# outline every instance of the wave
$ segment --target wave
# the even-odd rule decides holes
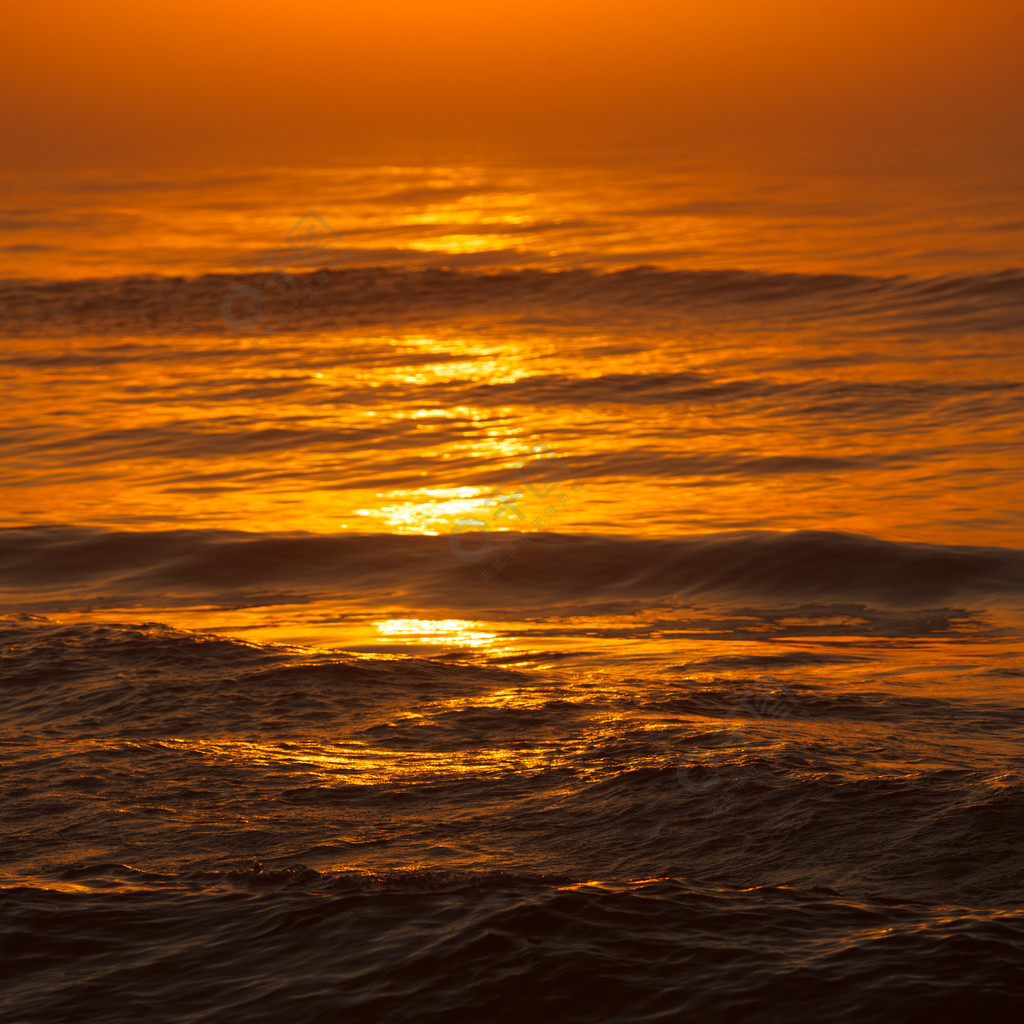
[[[147,1018],[158,1004],[161,1019],[175,1022],[220,1019],[324,1024],[337,1019],[392,1024],[459,1020],[672,1021],[959,1021],[977,1014],[994,1021],[1015,1020],[1024,923],[1019,912],[851,900],[825,888],[761,887],[738,889],[663,878],[614,883],[557,881],[504,875],[403,875],[334,879],[311,872],[273,881],[255,869],[242,877],[192,875],[155,891],[148,886],[105,892],[67,886],[6,888],[9,979],[0,1000],[10,1020],[27,1021],[89,1019],[118,1023]]]
[[[523,1020],[517,995],[531,992],[529,1014],[555,1020],[910,1020],[981,1008],[993,1020],[1011,1019],[1024,943],[1019,837],[1024,802],[1019,741],[1023,712],[1002,690],[965,695],[954,676],[922,693],[869,674],[871,650],[841,646],[758,654],[743,646],[686,648],[701,655],[645,678],[488,663],[484,656],[368,657],[247,642],[146,624],[61,623],[24,614],[0,620],[2,718],[17,726],[5,744],[5,875],[0,875],[11,980],[0,993],[0,1015],[21,1021],[91,1018],[115,1022],[144,1018],[156,998],[167,1021],[192,1021],[210,1005],[238,1020]],[[81,578],[90,554],[115,554],[118,544],[87,548],[103,531],[78,531],[72,569]]]
[[[633,606],[639,601],[717,597],[795,601],[866,601],[894,607],[929,606],[945,601],[1019,599],[1024,592],[1024,552],[1015,549],[888,541],[839,532],[736,532],[663,539],[640,539],[617,536],[459,532],[447,536],[264,534],[211,530],[126,532],[74,527],[44,526],[0,529],[0,566],[5,582],[0,597],[14,611],[51,611],[64,607],[113,605],[131,598],[138,606],[157,607],[198,601],[228,606],[307,601],[327,595],[340,604],[477,610],[481,607],[589,609]],[[500,592],[481,583],[479,569],[512,547],[516,549],[500,572]]]
[[[680,317],[751,325],[759,329],[808,321],[874,324],[957,332],[1014,330],[1024,326],[1024,271],[1015,269],[972,275],[948,275],[929,279],[848,274],[771,273],[748,270],[675,270],[641,266],[617,271],[524,269],[495,271],[377,268],[312,271],[291,276],[291,287],[264,274],[208,275],[193,278],[152,275],[67,281],[1,280],[0,297],[5,316],[0,332],[9,337],[76,334],[261,335],[271,331],[317,331],[382,324],[477,319],[480,330],[511,323],[556,326],[566,318],[577,331],[591,321],[596,326],[675,323]]]

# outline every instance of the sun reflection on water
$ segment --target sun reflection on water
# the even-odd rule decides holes
[[[385,522],[396,533],[437,536],[449,532],[453,524],[478,510],[491,489],[483,487],[458,487],[454,488],[429,488],[386,492],[380,496],[382,504],[374,508],[355,509],[353,514]]]
[[[485,630],[484,623],[458,619],[433,620],[405,618],[375,621],[374,625],[379,635],[388,639],[421,639],[433,642],[441,641],[455,645],[473,648],[494,648],[499,640],[498,634]]]

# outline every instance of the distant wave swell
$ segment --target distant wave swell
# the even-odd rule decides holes
[[[755,318],[757,325],[836,319],[948,330],[1009,330],[1024,327],[1024,271],[1013,269],[992,273],[928,278],[843,274],[771,273],[741,269],[675,270],[641,266],[617,271],[524,269],[493,271],[381,268],[329,269],[290,276],[291,287],[264,274],[213,274],[192,278],[153,275],[64,281],[0,280],[1,332],[7,336],[59,335],[76,332],[150,334],[261,334],[269,330],[308,331],[399,322],[463,321],[481,316],[508,322],[537,322],[552,326],[569,314],[573,324],[659,322],[681,318],[739,323]]]

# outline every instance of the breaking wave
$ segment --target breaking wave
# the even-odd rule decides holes
[[[202,598],[225,604],[306,598],[314,593],[358,604],[401,595],[397,603],[437,608],[476,607],[489,596],[476,575],[481,553],[489,557],[515,546],[516,555],[503,570],[500,601],[516,607],[559,605],[595,606],[616,602],[709,596],[809,601],[822,599],[872,602],[899,607],[958,600],[1017,599],[1024,594],[1024,552],[1012,549],[888,541],[859,535],[819,531],[730,533],[662,539],[555,534],[457,533],[448,536],[264,534],[211,530],[128,532],[76,527],[40,527],[0,529],[0,563],[7,602],[24,610],[57,608],[44,602],[46,593],[73,595],[73,599],[159,594],[162,600]]]

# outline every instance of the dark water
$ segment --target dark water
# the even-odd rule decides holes
[[[837,534],[650,542],[538,536],[528,542],[501,590],[505,610],[473,609],[476,627],[456,626],[446,649],[418,657],[256,644],[149,623],[61,622],[33,613],[3,620],[5,956],[12,978],[1,997],[9,1020],[333,1020],[668,1020],[960,1020],[975,1012],[1006,1021],[1020,1011],[1024,942],[1024,709],[1016,616],[969,609],[979,595],[1021,596],[1024,566],[1017,552],[872,543]],[[443,538],[257,538],[203,534],[128,534],[36,528],[3,534],[2,562],[7,580],[78,592],[173,595],[205,586],[212,609],[283,579],[308,596],[341,573],[364,609],[415,578],[402,600],[421,608],[470,606],[475,598]]]
[[[655,182],[624,196],[631,220],[609,208],[538,225],[532,244],[563,247],[560,265],[534,265],[511,243],[487,256],[435,221],[423,245],[468,246],[448,268],[418,264],[395,197],[379,197],[378,264],[304,271],[273,285],[216,253],[185,275],[117,273],[129,247],[110,235],[107,255],[62,249],[78,280],[3,280],[5,407],[0,554],[0,798],[5,1021],[677,1021],[1018,1021],[1024,1009],[1024,490],[1020,468],[1024,278],[1005,257],[1007,206],[950,208],[944,257],[926,250],[941,216],[893,201],[859,211],[759,197],[756,216],[726,202],[664,209],[720,241],[720,256],[659,255]],[[223,297],[237,286],[263,291],[261,333],[224,323]],[[522,210],[528,182],[459,192],[486,208]],[[174,266],[179,242],[158,236],[136,258],[143,268]],[[778,256],[794,218],[800,243]]]

